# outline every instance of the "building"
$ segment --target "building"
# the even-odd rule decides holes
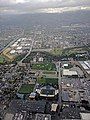
[[[79,61],[78,64],[83,71],[87,77],[90,76],[90,61]]]
[[[29,97],[31,99],[35,99],[36,97],[36,93],[32,92]]]
[[[37,91],[39,94],[41,98],[55,98],[55,95],[56,97],[58,93],[58,89],[57,91],[54,87],[48,85],[43,87],[42,87],[38,90]]]
[[[14,116],[14,114],[8,113],[7,113],[4,119],[5,120],[12,120]]]
[[[57,112],[58,106],[58,104],[54,104],[54,102],[51,106],[51,112]]]
[[[81,120],[81,117],[79,108],[76,107],[75,104],[64,104],[62,108],[61,118],[60,116],[61,120]],[[86,120],[85,118],[84,120]]]
[[[40,62],[43,62],[44,58],[43,60],[43,57],[41,57],[37,60]]]
[[[51,115],[49,114],[36,114],[36,116],[35,120],[51,120]]]
[[[76,77],[78,77],[78,75],[77,71],[70,70],[68,69],[63,69],[63,76]]]
[[[81,117],[81,120],[89,120],[90,118],[90,113],[80,113]]]
[[[19,113],[21,111],[29,111],[31,113],[42,113],[42,115],[45,111],[46,102],[44,101],[40,101],[42,100],[37,101],[33,100],[34,101],[24,100],[14,100],[12,101],[11,101],[9,109],[14,113]]]

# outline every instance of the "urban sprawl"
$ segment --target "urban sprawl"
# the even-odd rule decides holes
[[[81,24],[72,24],[69,26],[63,26],[56,28],[49,28],[43,27],[39,25],[35,26],[31,29],[23,29],[17,26],[10,26],[6,28],[1,27],[0,30],[0,120],[71,120],[69,119],[75,120],[90,120],[90,26],[86,24],[87,25]]]

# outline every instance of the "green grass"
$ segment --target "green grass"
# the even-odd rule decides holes
[[[41,70],[54,71],[56,70],[56,68],[55,64],[51,63],[36,63],[38,64],[33,64],[32,67],[32,69]]]
[[[49,52],[53,55],[58,56],[74,56],[79,52],[84,51],[88,51],[89,52],[90,50],[90,46],[84,46],[80,47],[75,47],[62,49],[60,48],[55,48],[51,51]]]
[[[17,62],[15,61],[19,61],[27,54],[23,54],[16,56],[16,57],[14,61]]]
[[[51,84],[55,85],[56,84],[57,86],[58,82],[58,78],[38,78],[38,81],[36,81],[40,84]]]
[[[34,86],[36,85],[29,84],[25,84],[23,85],[22,85],[18,92],[18,93],[23,94],[28,94],[32,92],[33,92]]]
[[[50,52],[52,55],[57,55],[55,56],[62,55],[62,51],[64,51],[60,48],[53,48],[55,49]]]
[[[0,64],[3,64],[4,63],[4,59],[1,55],[0,57]]]

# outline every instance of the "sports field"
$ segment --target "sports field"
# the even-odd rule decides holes
[[[28,94],[32,92],[33,92],[34,86],[36,85],[29,84],[25,84],[23,85],[22,85],[18,92],[18,93],[23,94]]]

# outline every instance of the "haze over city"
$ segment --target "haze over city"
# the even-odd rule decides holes
[[[79,0],[81,1],[77,0],[0,0],[0,12],[3,13],[11,13],[15,14],[18,13],[16,14],[25,13],[43,13],[41,12],[46,13],[60,13],[70,11],[85,10],[90,10],[90,1],[88,0]]]

